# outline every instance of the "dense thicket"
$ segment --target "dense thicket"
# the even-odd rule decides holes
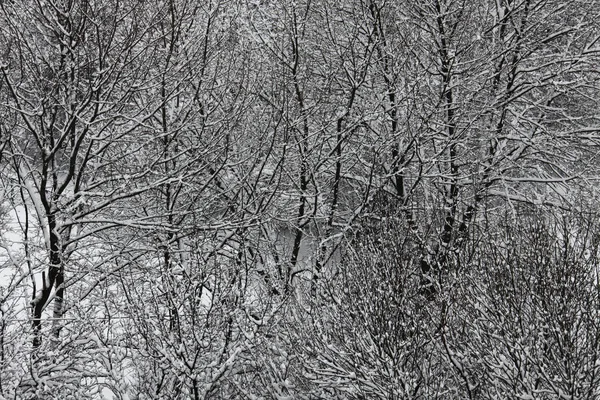
[[[457,399],[593,399],[600,396],[600,311],[598,200],[600,22],[598,1],[520,0],[335,1],[157,0],[28,0],[0,2],[0,398],[115,399]]]

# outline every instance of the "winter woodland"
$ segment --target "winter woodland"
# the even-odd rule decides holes
[[[187,399],[306,400],[599,399],[600,388],[600,0],[0,0],[0,399]]]

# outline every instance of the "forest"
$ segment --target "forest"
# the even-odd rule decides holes
[[[0,0],[0,399],[141,400],[148,399],[333,400],[451,400],[456,399],[597,400],[600,393],[600,0]]]

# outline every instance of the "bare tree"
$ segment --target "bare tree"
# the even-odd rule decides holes
[[[596,380],[597,326],[589,320],[598,297],[591,277],[596,266],[594,230],[598,143],[598,3],[549,0],[437,0],[394,2],[272,1],[212,0],[201,4],[190,0],[30,1],[0,3],[0,216],[6,221],[0,229],[0,326],[1,396],[94,397],[103,389],[122,397],[219,398],[435,398],[552,397],[593,398]],[[18,329],[32,333],[27,340],[15,335]],[[32,302],[19,300],[25,292]]]

